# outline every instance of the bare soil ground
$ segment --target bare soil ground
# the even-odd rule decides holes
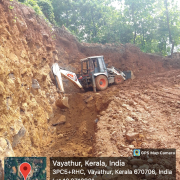
[[[174,71],[176,70],[152,75],[124,83],[120,90],[118,95],[114,96],[114,101],[111,102],[107,109],[105,114],[101,116],[98,125],[98,130],[96,134],[96,156],[123,156],[127,157],[132,155],[132,148],[175,148],[177,151],[177,173],[178,177],[180,168],[179,164],[180,160],[179,141],[180,115],[179,107],[180,109],[180,70]],[[133,132],[138,134],[138,136],[129,141],[127,135],[128,134],[132,134]]]
[[[179,137],[180,135],[180,110],[180,70],[173,70],[157,74],[153,74],[126,81],[123,84],[110,86],[107,90],[95,94],[92,92],[84,92],[70,95],[70,109],[65,110],[64,111],[58,109],[54,112],[56,117],[59,113],[67,116],[67,122],[63,125],[56,126],[56,136],[52,135],[52,140],[43,151],[41,155],[47,155],[47,151],[49,157],[54,156],[75,156],[118,157],[120,156],[125,157],[132,156],[132,148],[173,148],[177,149],[177,176],[180,176],[180,149]],[[127,135],[133,133],[137,134],[132,139],[128,139]],[[90,97],[92,97],[88,103],[84,102]],[[94,121],[98,119],[97,123]]]

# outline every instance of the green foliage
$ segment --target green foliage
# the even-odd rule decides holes
[[[172,46],[169,45],[173,42],[176,47],[180,42],[180,12],[175,0],[26,0],[18,0],[30,6],[39,14],[43,15],[52,23],[62,27],[63,25],[74,35],[81,41],[96,43],[132,43],[137,45],[143,52],[160,54],[165,55],[170,54]],[[111,3],[116,1],[118,1],[120,9],[112,7]],[[167,21],[167,9],[168,7],[169,23]]]
[[[39,6],[40,8],[41,6],[42,11],[45,16],[51,23],[55,23],[54,18],[54,14],[52,5],[50,1],[48,0],[38,0],[37,3]]]
[[[14,6],[9,6],[9,9],[12,9],[10,10],[14,9]]]
[[[37,5],[37,1],[35,0],[26,0],[24,3],[24,4],[33,8],[38,15],[43,15],[42,11],[38,4]]]
[[[40,15],[44,16],[45,19],[54,24],[55,24],[53,9],[52,5],[50,0],[20,0],[18,1],[24,4],[33,8],[38,15]]]

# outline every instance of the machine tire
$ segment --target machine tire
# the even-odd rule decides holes
[[[107,77],[103,75],[100,75],[96,77],[95,80],[96,85],[96,89],[100,91],[105,90],[108,86],[108,81]]]
[[[122,76],[120,75],[116,75],[114,78],[114,82],[116,85],[121,84],[125,81],[124,80]]]

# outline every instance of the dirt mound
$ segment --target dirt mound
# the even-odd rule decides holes
[[[180,61],[175,56],[173,59],[152,54],[148,54],[141,52],[139,48],[134,45],[130,44],[121,45],[109,44],[101,45],[103,44],[97,44],[79,43],[76,38],[72,35],[64,28],[56,28],[55,33],[57,39],[56,42],[56,49],[61,48],[61,50],[58,54],[59,63],[65,67],[74,70],[77,74],[80,70],[80,62],[79,60],[86,57],[99,55],[103,55],[106,63],[110,66],[114,66],[122,70],[132,70],[135,76],[139,76],[162,72],[174,68],[180,68]],[[68,65],[66,64],[68,61]],[[62,52],[63,48],[63,54]]]

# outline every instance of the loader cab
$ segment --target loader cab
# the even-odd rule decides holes
[[[84,89],[86,89],[90,87],[93,87],[93,91],[96,92],[96,88],[99,90],[103,90],[107,88],[108,84],[108,73],[106,65],[104,61],[104,60],[103,56],[91,56],[93,57],[84,58],[86,59],[81,59],[81,74],[78,79],[79,79],[80,82]]]
[[[104,61],[104,60],[103,56],[92,56],[94,57],[89,57],[81,60],[81,72],[82,76],[87,76],[91,77],[92,75],[96,77],[97,76],[100,74],[103,74],[108,77],[108,75],[106,65]]]
[[[104,56],[94,56],[83,59],[81,59],[81,73],[78,78],[80,82],[84,89],[88,89],[89,87],[93,87],[93,91],[96,92],[96,89],[100,91],[105,90],[108,86],[108,85],[113,83],[118,84],[122,83],[126,78],[125,79],[125,74],[119,70],[114,68],[115,67],[107,68],[103,57]]]

